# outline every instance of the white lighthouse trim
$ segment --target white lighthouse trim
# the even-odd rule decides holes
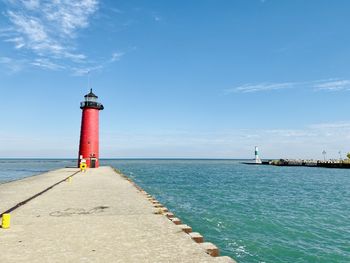
[[[255,163],[257,164],[261,164],[262,162],[260,158],[259,159],[258,148],[259,147],[255,146]]]

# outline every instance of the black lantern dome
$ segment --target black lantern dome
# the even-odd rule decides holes
[[[104,107],[101,103],[97,102],[98,96],[93,93],[91,88],[90,91],[90,92],[84,96],[85,100],[86,101],[81,102],[80,108],[82,109],[87,108],[94,108],[99,110],[103,110],[104,108]]]

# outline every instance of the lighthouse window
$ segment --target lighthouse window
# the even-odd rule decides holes
[[[88,97],[87,96],[86,101],[96,102],[96,98],[94,97]]]

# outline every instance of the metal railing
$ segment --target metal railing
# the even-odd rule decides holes
[[[81,109],[86,107],[99,109],[102,110],[104,109],[103,105],[101,103],[89,101],[84,101],[80,103],[80,107]]]

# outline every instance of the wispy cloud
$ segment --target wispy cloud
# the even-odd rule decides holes
[[[22,0],[19,2],[22,2],[25,7],[29,9],[33,10],[40,7],[40,0]]]
[[[333,80],[335,81],[330,81],[314,85],[315,88],[319,90],[336,91],[346,90],[350,90],[350,80]]]
[[[8,57],[0,57],[0,64],[7,69],[7,73],[15,73],[23,69],[25,65],[26,61],[21,59],[15,59]]]
[[[71,70],[73,75],[76,76],[83,76],[88,75],[88,74],[93,72],[97,72],[101,70],[105,67],[106,63],[104,63],[102,64],[93,66],[79,67],[72,67]]]
[[[77,67],[72,67],[71,69],[73,73],[74,76],[83,76],[88,74],[89,73],[93,72],[100,71],[104,68],[105,68],[110,64],[120,60],[121,58],[124,54],[123,52],[113,52],[110,58],[98,64],[94,65],[85,65]]]
[[[238,92],[247,93],[264,91],[277,90],[289,88],[293,87],[295,84],[296,83],[291,83],[285,82],[287,83],[268,83],[250,84],[246,84],[236,87],[232,89],[227,90],[228,93],[233,92]]]
[[[124,54],[123,52],[113,52],[111,57],[110,62],[112,62],[119,61]]]
[[[21,54],[21,61],[25,60],[27,65],[38,67],[50,70],[69,70],[75,73],[80,71],[80,74],[87,69],[93,70],[100,68],[102,64],[118,61],[122,57],[123,53],[119,52],[114,52],[110,58],[106,58],[104,62],[95,61],[79,50],[77,43],[77,39],[79,32],[83,29],[88,27],[93,16],[99,8],[99,0],[79,0],[75,1],[67,0],[3,0],[7,8],[3,13],[8,22],[7,26],[0,30],[0,36],[5,42],[12,43],[18,54]],[[0,62],[2,64],[14,65],[18,61],[14,58],[7,57],[8,61],[3,58]]]
[[[49,70],[57,70],[64,69],[65,67],[61,65],[54,63],[51,61],[47,59],[43,58],[37,58],[33,62],[29,63],[34,66],[35,66]]]
[[[55,59],[66,58],[75,61],[83,60],[86,56],[80,53],[75,49],[73,40],[76,36],[77,31],[88,26],[90,16],[98,10],[98,0],[89,0],[71,1],[67,0],[57,1],[44,1],[34,0],[28,1],[22,0],[20,1],[6,1],[7,5],[7,10],[4,15],[9,19],[10,25],[7,29],[7,36],[12,36],[5,38],[5,41],[13,42],[16,49],[26,49],[31,51],[38,56],[47,56]]]
[[[345,129],[349,130],[350,128],[350,122],[346,121],[338,121],[340,122],[328,123],[322,123],[310,125],[309,128],[314,129],[320,129],[324,130],[335,129]]]
[[[339,91],[350,90],[350,80],[344,79],[326,79],[324,80],[319,80],[300,82],[290,82],[270,83],[266,82],[262,83],[257,83],[245,84],[225,90],[225,94],[236,93],[250,93],[261,92],[272,91],[296,88],[306,88],[311,89],[317,91],[321,90],[326,91]]]

